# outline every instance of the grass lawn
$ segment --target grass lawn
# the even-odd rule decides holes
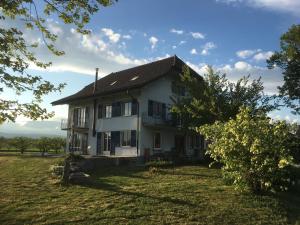
[[[289,223],[300,224],[300,192],[288,193],[277,196],[256,196],[249,193],[240,193],[235,191],[232,186],[226,186],[222,181],[219,170],[198,166],[189,166],[179,167],[174,170],[165,168],[160,174],[153,174],[138,168],[119,167],[102,169],[94,174],[95,184],[88,186],[74,186],[64,187],[54,183],[50,176],[49,167],[57,161],[62,159],[33,157],[11,157],[0,157],[0,224],[123,224],[285,224]]]

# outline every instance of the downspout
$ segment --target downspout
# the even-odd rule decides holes
[[[93,117],[92,132],[94,138],[96,135],[96,116],[97,104],[97,100],[94,96],[93,105]],[[95,96],[97,89],[98,74],[99,68],[96,68],[95,80],[94,84],[93,95]]]

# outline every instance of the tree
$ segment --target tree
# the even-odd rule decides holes
[[[232,119],[225,123],[217,122],[212,125],[205,125],[196,129],[212,142],[208,147],[208,153],[215,161],[219,162],[223,165],[222,170],[224,178],[228,181],[232,182],[238,189],[249,189],[256,191],[287,190],[292,181],[290,171],[290,166],[293,161],[290,151],[290,141],[292,127],[284,121],[280,121],[274,122],[263,113],[255,115],[252,114],[249,108],[242,107],[235,119]]]
[[[66,142],[65,138],[58,137],[54,137],[53,139],[52,137],[51,145],[51,149],[54,150],[55,150],[56,154],[66,146]]]
[[[23,102],[13,99],[0,99],[0,124],[7,120],[14,122],[17,116],[21,115],[33,119],[46,119],[54,115],[53,112],[49,112],[40,106],[43,96],[52,92],[61,91],[65,84],[58,84],[57,86],[37,75],[29,74],[28,69],[29,65],[32,64],[41,68],[46,68],[51,66],[51,62],[42,62],[34,56],[34,49],[38,47],[39,43],[29,43],[24,39],[23,34],[20,28],[16,27],[2,26],[1,24],[0,31],[0,94],[8,89],[19,95],[25,92],[32,92],[33,98],[31,102]],[[83,27],[89,22],[92,15],[98,11],[100,6],[107,6],[113,3],[113,0],[103,0],[87,1],[77,0],[67,1],[47,0],[39,1],[39,7],[43,6],[43,11],[38,11],[35,0],[20,0],[16,1],[4,0],[0,0],[0,22],[17,20],[28,29],[40,31],[43,42],[50,52],[57,56],[63,55],[65,53],[56,49],[54,44],[58,36],[49,31],[45,17],[55,16],[66,24],[74,24],[78,32],[85,34],[90,32]]]
[[[36,147],[41,151],[43,156],[44,156],[45,153],[50,151],[48,150],[51,150],[52,146],[52,139],[48,137],[43,137],[39,138],[36,142]]]
[[[25,151],[26,150],[31,146],[32,142],[33,141],[29,138],[25,137],[16,137],[11,140],[11,145],[17,149],[18,151],[19,149],[22,155]]]
[[[220,121],[224,122],[236,116],[241,106],[246,106],[250,108],[252,113],[256,113],[260,111],[267,112],[277,107],[275,103],[274,105],[269,104],[271,100],[275,98],[274,96],[265,96],[263,90],[264,88],[260,78],[256,80],[254,79],[250,84],[250,76],[247,76],[240,79],[235,83],[228,80],[226,74],[222,74],[213,70],[212,67],[208,67],[207,74],[204,75],[204,79],[196,74],[193,74],[188,67],[184,67],[181,75],[176,82],[186,88],[187,95],[177,98],[173,98],[174,104],[172,111],[176,116],[181,118],[183,128],[188,129],[197,127],[204,124],[210,124],[216,121]]]
[[[283,71],[284,84],[280,87],[278,87],[280,93],[282,97],[287,97],[284,100],[287,106],[291,107],[294,110],[293,113],[300,114],[300,25],[293,25],[288,31],[281,36],[280,41],[280,48],[281,48],[279,52],[275,52],[267,61],[268,67],[271,69],[277,66],[281,68]]]

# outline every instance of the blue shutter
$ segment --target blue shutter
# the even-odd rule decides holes
[[[131,113],[133,115],[137,115],[138,111],[138,104],[137,100],[133,100],[132,102],[132,106]]]
[[[132,147],[136,147],[137,142],[136,144],[137,141],[136,136],[136,130],[131,130],[131,145]]]
[[[101,118],[103,118],[103,105],[100,105],[99,103],[98,108],[98,119]]]
[[[153,102],[154,101],[150,100],[148,102],[148,116],[153,116]]]

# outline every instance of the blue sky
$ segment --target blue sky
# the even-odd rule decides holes
[[[57,113],[53,121],[67,116],[67,106],[51,107],[50,102],[71,94],[93,81],[94,77],[94,68],[99,67],[101,76],[120,70],[176,54],[201,74],[205,73],[206,65],[211,65],[216,69],[227,73],[229,78],[234,81],[244,75],[251,74],[254,79],[262,76],[267,93],[277,93],[276,87],[282,83],[281,71],[277,69],[271,71],[267,69],[265,61],[274,51],[279,49],[279,37],[293,24],[300,24],[300,0],[203,0],[199,1],[191,0],[166,0],[162,1],[154,0],[119,0],[115,5],[105,8],[101,8],[100,12],[92,18],[91,22],[87,27],[93,31],[90,36],[83,36],[76,33],[71,26],[64,25],[54,17],[47,20],[49,29],[60,36],[56,44],[57,48],[65,51],[67,55],[60,57],[54,57],[44,47],[42,42],[36,53],[41,60],[53,62],[53,66],[45,71],[31,66],[31,72],[42,76],[46,79],[56,83],[66,82],[67,86],[61,94],[52,94],[44,98],[43,106]],[[290,114],[287,109],[271,113],[274,118],[286,119],[300,122],[299,118]],[[41,41],[40,33],[33,31],[29,32],[24,30],[24,35],[28,41]],[[27,118],[19,118],[17,123],[24,128],[26,124]],[[25,102],[31,99],[30,93],[20,96]],[[12,97],[13,93],[5,92],[2,97]],[[1,133],[6,128],[4,124],[0,129]],[[21,27],[20,23],[17,21],[13,23]]]

